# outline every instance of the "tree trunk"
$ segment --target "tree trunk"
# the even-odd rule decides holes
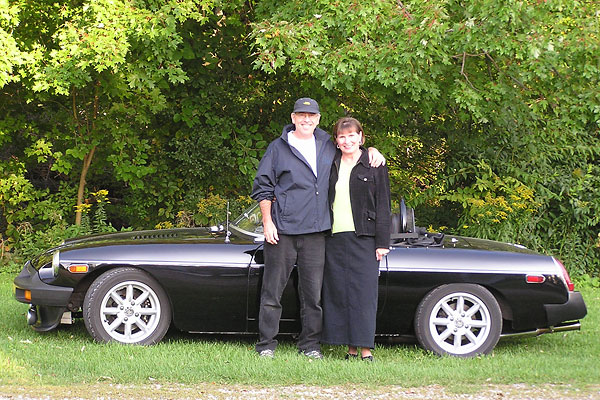
[[[83,161],[83,165],[78,188],[77,201],[76,215],[75,224],[79,226],[81,223],[82,212],[81,211],[81,206],[83,201],[84,193],[86,182],[86,177],[95,151],[96,145],[86,154]]]
[[[95,144],[86,155],[83,160],[83,165],[78,188],[76,213],[75,224],[79,226],[81,224],[82,212],[81,207],[83,200],[86,182],[86,177],[93,158],[96,147]],[[95,87],[95,92],[93,106],[93,112],[91,122],[91,128],[92,132],[95,132],[95,122],[98,112],[99,97],[98,92],[100,86],[100,82],[96,80]],[[81,135],[82,131],[81,123],[78,117],[76,99],[76,92],[74,87],[72,90],[72,103],[73,117],[78,127],[79,134]]]

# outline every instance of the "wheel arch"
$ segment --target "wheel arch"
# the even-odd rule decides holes
[[[149,269],[139,267],[126,264],[106,264],[96,268],[92,271],[84,276],[77,284],[74,289],[68,304],[68,309],[71,311],[76,311],[82,307],[84,298],[92,283],[103,274],[108,271],[119,268],[132,268],[143,272],[150,276],[162,289],[165,293],[169,302],[169,305],[173,311],[173,305],[170,293],[166,289],[157,278],[153,275]]]
[[[512,307],[506,297],[503,293],[492,286],[486,285],[480,285],[488,290],[495,298],[500,308],[503,320],[513,321],[513,311]]]

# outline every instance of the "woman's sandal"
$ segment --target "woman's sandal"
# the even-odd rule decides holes
[[[361,357],[362,361],[372,362],[374,361],[374,357],[371,355],[367,356]]]
[[[354,354],[348,353],[345,355],[345,360],[357,359],[358,358],[358,354]]]

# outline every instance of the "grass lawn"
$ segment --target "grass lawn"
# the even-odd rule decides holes
[[[27,326],[25,319],[27,306],[14,301],[12,280],[15,276],[0,272],[0,400],[8,393],[20,393],[27,388],[46,388],[37,394],[57,392],[57,397],[66,398],[59,393],[97,387],[111,388],[120,387],[120,392],[139,387],[163,388],[176,386],[185,391],[197,387],[242,388],[280,387],[283,398],[284,387],[300,385],[304,387],[352,387],[370,388],[374,393],[394,387],[413,388],[418,391],[437,387],[452,393],[475,392],[484,388],[525,386],[547,391],[559,386],[563,391],[554,397],[564,395],[564,390],[589,398],[600,397],[600,289],[582,289],[589,313],[582,321],[582,330],[541,336],[536,338],[502,340],[490,356],[471,359],[441,358],[426,352],[414,345],[397,345],[381,344],[375,349],[376,363],[342,361],[346,349],[339,347],[324,347],[325,360],[311,361],[297,355],[294,343],[287,339],[282,341],[274,360],[259,359],[253,351],[254,337],[205,336],[170,332],[161,344],[151,347],[128,346],[95,343],[87,333],[83,321],[46,333],[37,333]],[[195,391],[196,395],[171,395],[164,393],[157,397],[203,397]]]

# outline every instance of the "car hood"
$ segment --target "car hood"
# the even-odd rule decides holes
[[[224,232],[218,230],[205,227],[197,228],[181,228],[175,229],[153,230],[133,231],[98,234],[78,237],[65,240],[59,248],[72,247],[77,247],[83,245],[87,245],[92,246],[97,245],[116,244],[125,242],[133,244],[133,242],[146,242],[150,243],[165,242],[183,241],[201,239],[207,239],[221,237],[225,238]]]
[[[204,227],[197,228],[183,228],[159,230],[151,230],[120,232],[90,235],[68,239],[58,246],[47,250],[31,260],[32,267],[38,268],[52,261],[52,255],[58,251],[62,253],[78,250],[86,249],[99,248],[110,246],[141,245],[166,243],[179,244],[199,243],[224,244],[226,236],[224,231],[212,228]],[[231,236],[230,242],[235,244],[248,243],[253,243],[247,240]]]

